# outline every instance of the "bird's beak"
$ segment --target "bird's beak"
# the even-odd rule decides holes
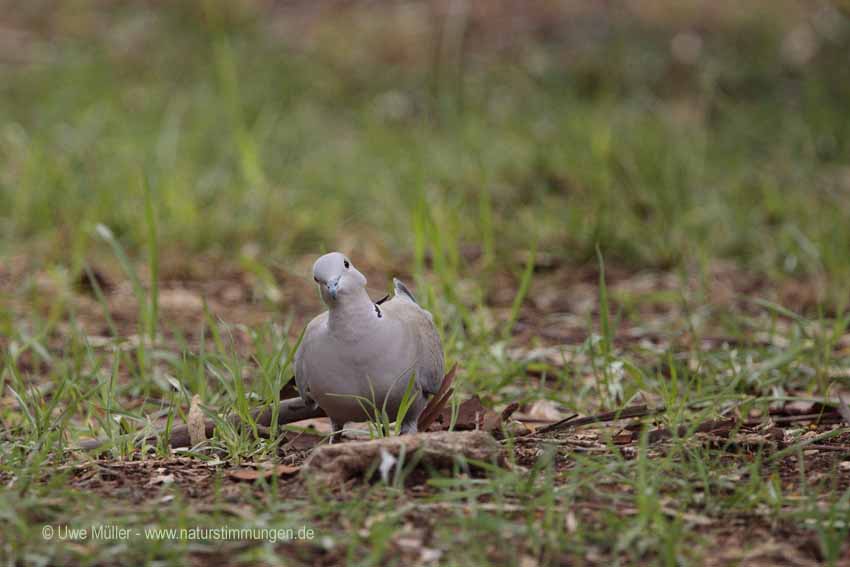
[[[331,298],[331,299],[336,300],[338,292],[339,282],[339,277],[333,280],[326,283],[326,287]]]

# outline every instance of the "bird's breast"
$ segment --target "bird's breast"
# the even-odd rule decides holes
[[[397,335],[404,330],[387,327],[365,334],[356,341],[338,339],[329,334],[325,340],[316,342],[316,347],[305,353],[311,395],[330,416],[342,420],[354,421],[364,419],[363,406],[373,405],[379,408],[386,406],[391,413],[395,412],[416,366],[417,354],[414,341],[409,341]]]

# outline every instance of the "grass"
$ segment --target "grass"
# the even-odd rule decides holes
[[[22,62],[4,63],[0,97],[0,373],[0,557],[4,564],[206,563],[273,564],[664,564],[745,563],[755,541],[835,566],[848,559],[847,430],[789,425],[775,446],[767,433],[740,426],[725,439],[700,436],[696,424],[736,415],[742,420],[847,388],[850,212],[847,49],[850,17],[838,3],[803,12],[759,3],[706,21],[696,12],[607,11],[602,32],[592,14],[563,20],[548,33],[523,32],[502,51],[492,46],[506,22],[476,14],[414,16],[393,4],[378,16],[359,5],[332,10],[295,33],[296,14],[191,2],[175,8],[82,4],[76,17],[61,10],[17,23],[31,31]],[[409,455],[388,481],[330,490],[275,475],[248,485],[229,480],[227,468],[290,458],[276,426],[264,437],[250,411],[278,400],[305,320],[320,309],[305,275],[305,258],[337,247],[360,259],[374,286],[398,273],[414,282],[418,299],[433,312],[449,360],[460,360],[462,398],[476,392],[492,408],[543,401],[585,415],[642,403],[667,408],[620,442],[624,429],[604,426],[537,439],[505,438],[508,467],[445,471],[418,478]],[[298,542],[162,540],[137,535],[123,540],[43,538],[43,525],[84,527],[108,523],[138,530],[166,527],[311,527],[318,537]],[[191,450],[176,452],[161,443],[141,457],[133,442],[186,418],[193,394],[218,421],[215,436]],[[671,50],[672,37],[695,29],[702,47],[696,63],[681,62]],[[814,34],[817,50],[803,62],[788,53],[793,32]],[[84,436],[109,439],[107,455],[99,459],[70,450]],[[239,414],[251,427],[237,429],[220,415]],[[175,296],[175,282],[186,281],[190,296]],[[663,442],[649,439],[657,427],[671,432]]]

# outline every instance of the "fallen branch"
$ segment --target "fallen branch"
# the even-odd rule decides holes
[[[330,485],[338,485],[353,478],[362,478],[369,480],[373,474],[380,474],[386,478],[393,469],[409,470],[416,466],[452,469],[457,466],[476,467],[477,463],[500,464],[504,461],[501,448],[494,438],[488,433],[481,431],[457,432],[442,431],[436,432],[397,436],[366,441],[353,441],[316,447],[302,467],[301,476],[310,481]]]

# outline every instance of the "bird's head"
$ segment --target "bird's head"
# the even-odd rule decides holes
[[[321,295],[325,303],[330,306],[352,292],[365,288],[367,281],[364,275],[360,273],[345,255],[339,252],[333,252],[321,256],[315,263],[313,267],[313,278],[319,287]]]

